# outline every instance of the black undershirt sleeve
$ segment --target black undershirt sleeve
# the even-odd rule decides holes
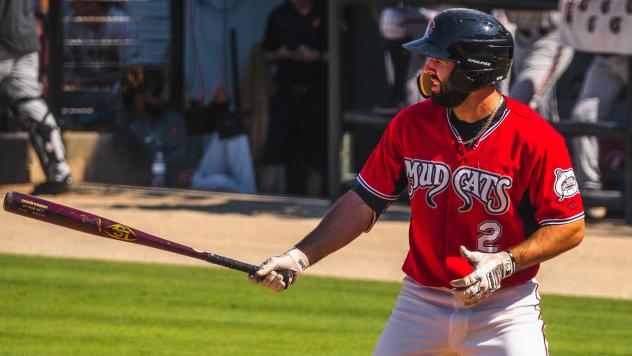
[[[351,189],[358,194],[362,199],[371,209],[375,211],[377,220],[381,214],[385,212],[388,208],[395,200],[390,200],[379,197],[368,190],[356,179],[355,186]],[[399,178],[395,185],[394,193],[396,193],[392,195],[399,195],[403,190],[406,186],[407,182],[407,178],[406,173],[404,168],[402,166],[402,170],[400,172]]]
[[[530,193],[528,189],[523,195],[518,210],[518,214],[523,223],[523,229],[525,238],[530,237],[539,227],[539,226],[535,218],[536,209],[533,205],[530,200]]]

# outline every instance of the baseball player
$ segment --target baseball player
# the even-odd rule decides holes
[[[23,123],[28,127],[30,137],[47,179],[47,181],[37,186],[32,194],[56,194],[68,190],[71,170],[65,159],[65,148],[62,141],[60,129],[42,96],[42,90],[38,78],[39,71],[38,52],[39,46],[36,34],[34,13],[30,10],[31,2],[26,0],[3,2],[0,6],[0,89],[9,97],[12,110],[20,116],[26,117]]]
[[[408,187],[411,209],[409,236],[410,249],[403,265],[406,276],[396,304],[374,351],[375,355],[452,354],[475,355],[548,355],[535,277],[540,263],[571,249],[582,241],[584,233],[584,210],[564,139],[542,118],[527,106],[499,94],[493,86],[508,75],[513,57],[513,40],[511,35],[494,17],[482,12],[466,9],[449,9],[436,14],[422,38],[404,45],[409,50],[430,57],[418,79],[420,92],[429,99],[403,109],[390,123],[378,144],[359,174],[355,188],[341,197],[312,232],[285,254],[266,260],[251,280],[276,291],[284,290],[286,283],[274,270],[293,270],[292,284],[307,267],[344,246],[371,227],[404,187]]]

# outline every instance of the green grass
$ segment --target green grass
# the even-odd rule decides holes
[[[0,255],[0,355],[82,355],[86,354],[115,355],[311,355],[369,355],[394,304],[400,287],[399,283],[388,283],[309,277],[302,278],[298,286],[278,295],[250,285],[242,273],[221,269],[34,257]],[[552,355],[632,355],[632,301],[546,296],[544,300],[544,316],[547,321],[547,335]]]
[[[546,324],[546,332],[551,355],[632,355],[632,300],[619,300],[600,298],[586,298],[546,295],[543,298],[543,313]]]

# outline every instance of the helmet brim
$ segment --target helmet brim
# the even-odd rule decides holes
[[[432,57],[448,60],[451,60],[449,54],[447,50],[436,45],[429,40],[427,36],[422,37],[422,38],[412,41],[403,44],[402,47],[409,51],[427,56]]]

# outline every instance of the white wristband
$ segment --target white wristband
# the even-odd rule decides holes
[[[502,251],[506,254],[506,258],[503,259],[502,267],[503,269],[503,278],[505,278],[511,275],[515,272],[516,268],[515,258],[514,257],[512,253],[508,250],[506,251]]]
[[[305,270],[309,265],[309,261],[306,255],[301,251],[297,248],[294,248],[286,253],[293,258],[297,265],[301,270],[301,272]]]

